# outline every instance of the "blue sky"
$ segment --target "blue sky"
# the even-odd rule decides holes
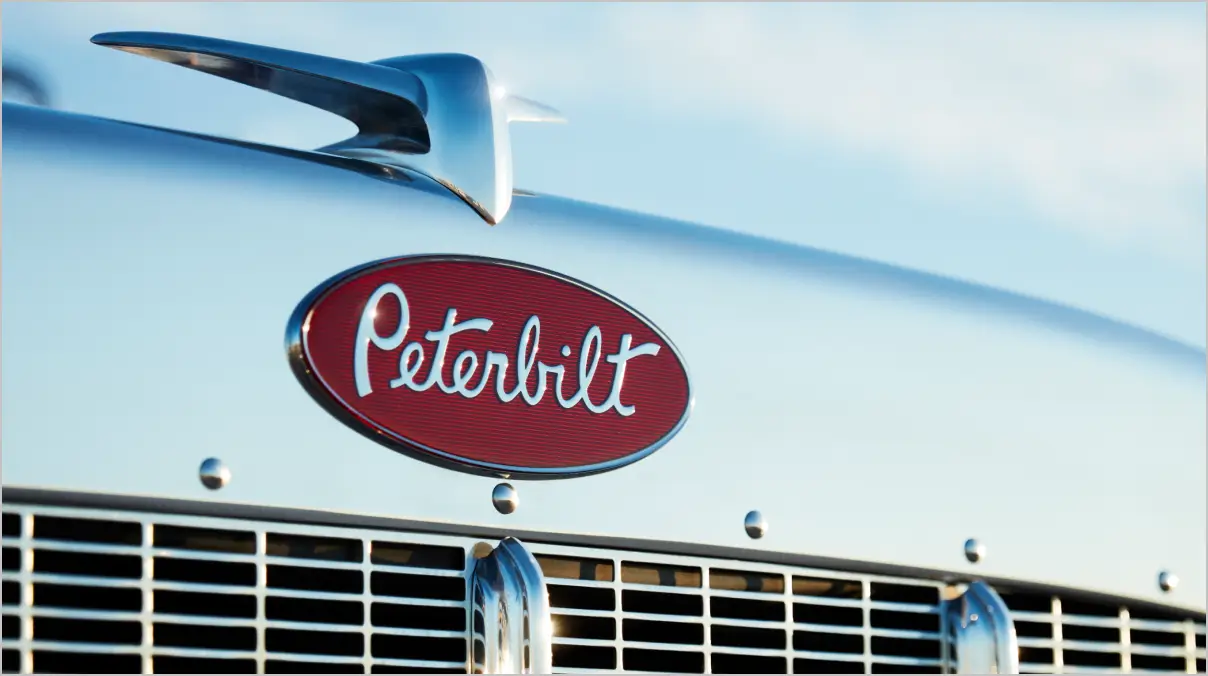
[[[570,125],[513,125],[518,187],[692,220],[960,277],[1089,309],[1204,347],[1206,322],[1205,9],[1204,3],[1066,4],[639,4],[33,3],[7,2],[2,5],[3,57],[33,63],[50,82],[56,105],[69,110],[303,148],[339,140],[352,131],[348,123],[293,102],[213,77],[91,45],[88,37],[104,30],[158,30],[191,33],[363,60],[426,52],[461,51],[483,58],[510,90],[562,109]]]

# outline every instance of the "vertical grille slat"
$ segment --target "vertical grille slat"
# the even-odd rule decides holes
[[[108,510],[4,505],[3,660],[4,672],[311,673],[466,673],[469,654],[469,579],[479,541],[469,537]],[[942,673],[952,670],[955,654],[949,642],[945,604],[959,595],[959,589],[941,582],[779,565],[528,542],[546,578],[552,615],[555,672],[802,673]],[[1023,672],[1104,671],[1204,671],[1204,622],[1177,610],[1127,608],[1116,603],[1001,589],[1015,620]]]

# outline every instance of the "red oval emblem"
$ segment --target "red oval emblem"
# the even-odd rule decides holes
[[[653,453],[684,426],[693,403],[685,362],[669,339],[646,318],[600,290],[553,272],[514,262],[466,256],[415,256],[378,261],[339,274],[312,291],[297,307],[287,327],[287,348],[293,370],[306,389],[327,410],[354,429],[398,451],[421,460],[472,473],[532,478],[580,476],[618,468]]]

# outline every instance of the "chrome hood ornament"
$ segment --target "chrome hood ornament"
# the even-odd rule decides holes
[[[566,122],[558,111],[536,102],[507,93],[481,61],[465,54],[432,54],[401,57],[365,63],[206,37],[159,32],[117,32],[94,35],[91,42],[204,72],[283,96],[344,117],[356,125],[359,133],[349,139],[321,148],[318,152],[408,168],[433,178],[461,197],[490,224],[500,223],[510,208],[513,190],[513,168],[508,124],[512,122]]]

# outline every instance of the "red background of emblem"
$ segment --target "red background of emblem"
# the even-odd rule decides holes
[[[546,470],[587,466],[617,460],[648,448],[674,429],[690,405],[687,373],[676,354],[654,329],[621,305],[580,286],[548,274],[489,261],[405,259],[401,262],[386,262],[335,284],[313,304],[303,354],[323,384],[350,408],[379,427],[414,442],[472,462]],[[426,381],[436,345],[423,338],[425,332],[442,328],[448,308],[457,308],[457,322],[480,317],[495,322],[489,332],[469,331],[451,337],[444,365],[444,382],[451,383],[451,365],[463,350],[473,350],[480,364],[468,386],[476,387],[482,377],[487,349],[508,355],[506,390],[515,389],[517,345],[525,322],[535,313],[542,323],[536,361],[565,366],[564,397],[578,391],[577,360],[585,333],[594,324],[602,330],[601,356],[589,393],[597,406],[609,396],[615,368],[602,357],[616,353],[622,333],[633,334],[633,345],[649,342],[660,346],[659,354],[629,360],[620,401],[637,409],[627,418],[612,410],[596,415],[580,404],[564,410],[553,397],[554,374],[548,375],[545,396],[533,407],[519,397],[505,404],[494,394],[499,371],[491,369],[491,383],[474,399],[432,388],[422,392],[388,386],[399,373],[399,357],[406,344],[416,340],[424,346],[425,359],[415,382]],[[388,352],[369,346],[369,373],[373,391],[363,398],[357,395],[353,367],[355,337],[362,312],[371,294],[387,281],[398,284],[407,298],[412,320],[402,346]],[[391,296],[378,303],[377,335],[391,336],[398,327],[399,303]],[[532,393],[538,374],[535,362],[528,379],[528,391]],[[563,344],[573,351],[568,359],[560,354]]]

